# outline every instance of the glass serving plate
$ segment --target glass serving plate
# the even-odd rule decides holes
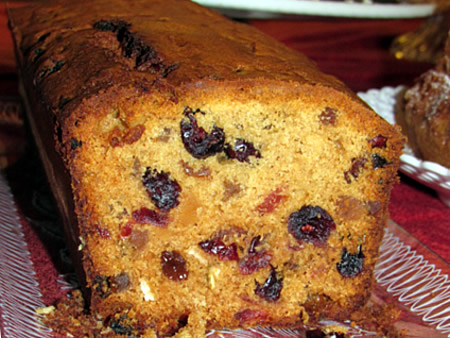
[[[380,250],[381,254],[375,272],[377,283],[370,301],[377,304],[393,303],[401,311],[401,315],[395,326],[399,329],[403,329],[408,337],[450,337],[450,292],[449,265],[424,246],[399,226],[389,220]],[[52,331],[41,323],[41,318],[34,310],[38,307],[43,307],[43,295],[37,280],[38,275],[24,235],[24,230],[30,226],[18,212],[9,186],[4,176],[0,173],[0,327],[2,336],[8,338],[37,337],[41,338],[52,337]],[[248,330],[225,330],[209,332],[208,338],[229,337],[245,338],[268,337],[284,338],[291,337],[304,337],[304,332],[291,330],[274,330],[267,327]],[[350,329],[349,333],[355,337],[374,337],[377,333],[350,326],[350,321],[340,323],[332,322],[322,322],[321,325],[340,325]],[[70,289],[67,282],[62,281],[54,284],[65,292]]]
[[[424,161],[416,157],[410,147],[406,145],[400,158],[400,171],[432,189],[436,190],[441,200],[450,208],[450,169],[443,166],[437,163],[428,161]],[[366,92],[357,93],[358,95],[376,111],[382,117],[391,124],[395,124],[395,108],[400,94],[405,90],[404,86],[396,87],[384,87],[380,89],[372,89]]]

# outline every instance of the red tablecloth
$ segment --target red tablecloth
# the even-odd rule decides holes
[[[391,41],[398,35],[416,28],[423,22],[419,19],[409,20],[372,20],[316,18],[301,17],[294,20],[253,20],[249,23],[293,48],[304,53],[316,62],[323,71],[335,75],[346,83],[355,91],[363,91],[373,88],[380,88],[384,86],[410,85],[417,76],[432,65],[420,64],[395,59],[388,51]],[[401,175],[401,180],[393,190],[390,205],[391,218],[446,261],[450,261],[450,210],[440,201],[435,192],[411,179]],[[53,268],[51,244],[42,242],[40,232],[22,219],[26,237],[46,301],[52,301],[58,295],[44,291],[53,290],[55,277],[58,272]],[[0,3],[0,96],[16,99],[18,95],[12,42],[8,31],[4,3]],[[16,160],[23,149],[24,140],[20,124],[15,124],[10,129],[0,128],[0,154],[3,159],[3,165],[7,165]],[[20,180],[17,176],[11,175],[12,179]],[[17,181],[10,184],[16,185]]]

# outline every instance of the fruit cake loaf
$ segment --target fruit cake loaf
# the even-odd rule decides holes
[[[325,318],[344,319],[367,301],[371,289],[373,271],[388,214],[387,206],[403,143],[401,134],[378,116],[340,81],[322,73],[306,58],[244,24],[232,22],[211,11],[185,0],[124,1],[99,0],[91,1],[45,1],[10,10],[10,24],[14,36],[23,90],[32,128],[51,183],[58,200],[74,256],[80,255],[90,296],[90,310],[110,330],[118,334],[138,336],[150,333],[171,334],[177,331],[194,336],[205,335],[205,330],[257,326],[296,327]]]

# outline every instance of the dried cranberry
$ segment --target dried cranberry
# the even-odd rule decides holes
[[[269,318],[269,314],[267,311],[259,309],[246,309],[242,311],[235,314],[234,317],[237,320],[242,323],[252,322],[255,323],[262,323],[266,322]]]
[[[386,147],[387,137],[381,136],[383,135],[379,135],[374,138],[370,140],[369,141],[370,144],[372,148],[384,148]]]
[[[163,251],[161,255],[161,264],[162,270],[165,276],[174,281],[178,281],[187,280],[189,273],[186,266],[186,262],[184,258],[176,251]]]
[[[319,120],[322,124],[327,125],[334,125],[336,124],[337,116],[336,117],[337,110],[333,108],[327,107],[326,107],[324,111],[319,115]]]
[[[365,164],[368,160],[364,158],[355,158],[353,159],[352,160],[352,164],[350,170],[344,172],[344,176],[347,183],[351,183],[351,179],[350,175],[354,177],[356,179],[359,175],[362,168],[364,168]]]
[[[281,294],[281,290],[283,286],[283,278],[278,276],[276,271],[273,266],[269,276],[266,280],[262,286],[256,280],[256,287],[254,291],[256,295],[270,302],[274,302],[279,299]]]
[[[228,144],[225,146],[224,150],[227,156],[232,159],[236,159],[240,162],[250,162],[248,157],[253,156],[260,159],[261,155],[258,149],[257,150],[251,142],[246,141],[242,139],[237,139],[235,142],[234,147]]]
[[[302,207],[301,209],[291,214],[288,221],[288,230],[299,242],[303,241],[312,243],[315,245],[321,245],[328,239],[331,230],[335,229],[335,224],[332,218],[325,210],[318,206],[311,206],[307,205]]]
[[[139,209],[132,212],[132,217],[135,222],[139,224],[149,224],[161,227],[166,227],[168,223],[168,215],[165,213],[158,213],[157,211],[143,207]]]
[[[188,106],[184,111],[184,115],[188,118],[182,120],[180,124],[181,138],[186,150],[193,156],[198,159],[203,159],[221,152],[224,147],[225,135],[222,129],[215,126],[213,126],[212,132],[208,133],[201,127],[200,128],[194,115],[200,112],[200,110],[193,111]]]
[[[373,169],[377,170],[375,169],[383,168],[387,165],[391,163],[386,160],[386,159],[378,154],[376,154],[376,153],[372,155],[372,161]]]
[[[341,261],[337,265],[337,269],[342,276],[347,277],[354,277],[361,273],[362,269],[363,271],[364,256],[361,249],[360,245],[357,253],[353,254],[349,253],[345,247],[342,252]]]
[[[277,188],[277,189],[273,191],[268,195],[265,198],[263,202],[256,207],[256,211],[258,212],[260,216],[273,212],[280,203],[284,201],[287,197],[286,195],[280,194],[282,193],[282,189],[281,188]]]
[[[163,171],[158,173],[156,169],[152,170],[148,168],[143,176],[142,181],[146,189],[148,194],[156,207],[163,211],[167,211],[175,207],[179,204],[178,198],[181,188],[177,181],[170,179],[168,174]]]
[[[237,249],[237,244],[233,243],[227,246],[221,239],[217,238],[212,238],[214,239],[207,240],[199,243],[199,245],[206,253],[211,254],[217,256],[221,261],[239,260]]]
[[[270,265],[270,262],[273,256],[268,251],[263,249],[259,251],[256,251],[256,246],[260,245],[260,236],[257,236],[252,239],[250,246],[248,250],[248,254],[241,259],[239,263],[239,269],[241,274],[246,275],[251,274],[257,271]]]

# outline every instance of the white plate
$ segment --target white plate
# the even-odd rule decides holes
[[[299,0],[197,0],[193,1],[205,6],[214,8],[227,15],[240,18],[267,18],[282,17],[286,15],[303,15],[360,18],[381,18],[388,19],[411,18],[424,17],[432,15],[435,9],[435,4],[401,4],[361,3],[341,1]]]
[[[409,146],[405,146],[403,153],[400,158],[401,162],[400,167],[400,171],[429,187],[435,190],[443,202],[450,208],[450,169],[443,166],[437,163],[428,161],[424,161],[416,157]],[[384,87],[381,89],[372,89],[363,93],[357,94],[367,103],[381,116],[391,124],[395,124],[395,115],[394,111],[398,96],[404,89],[403,85],[396,87]]]

